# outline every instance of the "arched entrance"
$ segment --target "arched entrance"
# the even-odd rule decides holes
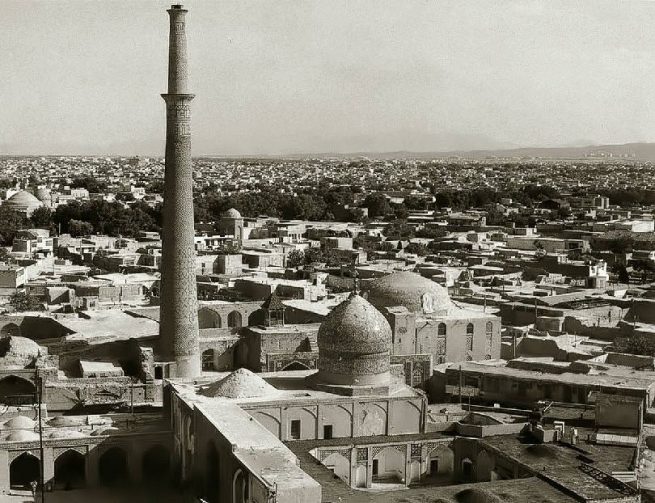
[[[242,326],[242,317],[240,312],[236,311],[233,311],[228,314],[228,327],[233,328],[241,328]]]
[[[112,447],[100,456],[98,464],[98,471],[100,483],[107,486],[114,486],[127,483],[129,479],[127,464],[127,455],[125,451],[118,447]]]
[[[429,453],[428,458],[428,465],[429,477],[444,483],[449,483],[453,481],[454,461],[454,454],[451,448],[444,444],[438,446]]]
[[[462,477],[461,481],[464,483],[472,482],[474,474],[473,463],[470,459],[466,458],[461,461],[461,471]]]
[[[395,483],[404,481],[405,473],[405,454],[400,452],[396,447],[387,447],[374,456],[373,461],[373,482],[382,483]]]
[[[68,450],[60,455],[55,461],[54,468],[54,480],[56,489],[71,490],[85,487],[86,483],[86,474],[85,459],[84,455],[74,450]]]
[[[297,361],[293,361],[283,368],[282,370],[285,371],[306,370],[309,370],[309,367]]]
[[[40,477],[40,464],[39,459],[30,453],[25,452],[12,461],[10,465],[10,486],[13,488],[29,489],[32,482],[38,482]]]
[[[36,386],[30,381],[21,377],[10,375],[0,379],[0,403],[7,404],[14,404],[19,405],[25,403],[35,403]]]
[[[349,485],[350,485],[350,460],[348,459],[338,452],[334,452],[324,459],[322,462],[323,465],[333,471],[334,474]]]
[[[147,450],[143,455],[142,460],[142,474],[144,482],[149,483],[155,483],[159,484],[163,481],[167,481],[168,479],[170,464],[170,455],[168,449],[161,445],[155,445]]]
[[[220,464],[219,455],[214,443],[210,441],[207,445],[205,475],[205,494],[206,498],[209,503],[218,503],[219,499],[220,485]]]

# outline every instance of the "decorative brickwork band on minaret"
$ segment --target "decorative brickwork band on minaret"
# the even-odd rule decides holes
[[[168,11],[170,18],[168,93],[162,95],[166,103],[167,123],[166,138],[162,246],[160,325],[160,334],[163,356],[176,362],[175,377],[195,377],[201,374],[201,365],[198,338],[197,297],[195,270],[193,195],[192,165],[191,160],[190,103],[194,96],[188,92],[187,46],[185,28],[186,10],[180,5],[172,5]]]

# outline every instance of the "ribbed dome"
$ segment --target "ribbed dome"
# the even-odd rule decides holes
[[[320,326],[317,337],[319,351],[324,350],[336,351],[342,353],[366,354],[387,352],[390,350],[392,333],[389,324],[382,314],[370,303],[359,295],[354,295],[333,309]]]
[[[30,212],[37,208],[43,206],[43,203],[32,194],[26,191],[20,191],[9,198],[4,204],[18,211],[26,211]]]
[[[239,211],[234,208],[230,208],[223,213],[222,216],[226,218],[242,218],[242,216]]]
[[[413,313],[432,314],[446,314],[455,307],[450,299],[447,289],[436,283],[416,273],[405,271],[391,274],[370,282],[366,289],[369,302],[381,311],[387,307],[403,306]]]

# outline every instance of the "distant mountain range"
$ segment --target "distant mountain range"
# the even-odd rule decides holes
[[[304,157],[308,156],[345,158],[362,157],[377,159],[409,158],[418,159],[442,159],[452,157],[466,159],[529,159],[533,158],[555,160],[577,160],[581,159],[616,160],[624,159],[626,160],[655,161],[655,143],[628,143],[613,145],[597,145],[565,147],[532,147],[507,149],[431,152],[412,152],[408,151],[382,152],[329,153],[319,154],[294,155],[289,157]]]

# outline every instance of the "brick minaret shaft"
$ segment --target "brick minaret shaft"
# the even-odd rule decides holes
[[[193,189],[191,154],[190,103],[194,96],[188,93],[187,48],[185,25],[186,10],[180,5],[172,5],[168,11],[170,18],[168,93],[162,95],[166,103],[167,126],[166,136],[161,278],[160,335],[163,357],[176,363],[175,377],[197,377],[201,372],[198,336],[197,299],[195,268]]]

